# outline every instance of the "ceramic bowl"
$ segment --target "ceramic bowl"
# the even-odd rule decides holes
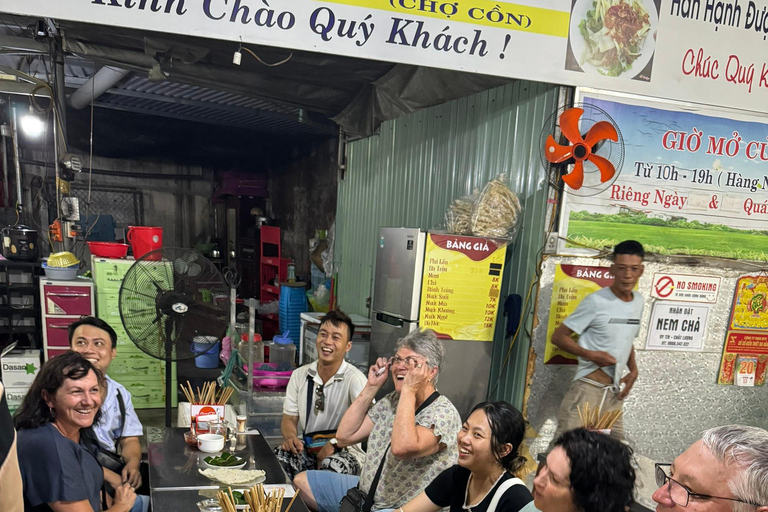
[[[202,434],[197,436],[197,445],[200,451],[208,453],[213,453],[222,451],[225,444],[224,436],[217,434]]]

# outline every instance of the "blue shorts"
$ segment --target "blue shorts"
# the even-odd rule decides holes
[[[350,488],[357,487],[359,480],[358,476],[340,474],[329,471],[310,470],[306,472],[307,480],[311,491],[318,506],[319,512],[339,512],[340,502]]]

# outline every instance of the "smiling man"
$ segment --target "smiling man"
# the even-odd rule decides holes
[[[366,378],[362,372],[344,360],[352,345],[351,339],[354,332],[354,326],[350,318],[338,309],[328,313],[322,317],[316,343],[318,360],[295,370],[291,376],[286,392],[281,427],[284,441],[280,447],[275,448],[275,453],[287,475],[292,479],[298,473],[312,469],[327,469],[339,473],[356,475],[360,473],[361,463],[365,455],[358,444],[344,449],[338,447],[335,433],[343,415],[365,386]]]
[[[656,481],[659,488],[653,495],[653,499],[658,503],[657,512],[768,512],[768,431],[756,427],[731,425],[714,428],[704,432],[703,437],[682,454],[671,464],[656,464]]]
[[[578,357],[577,372],[562,402],[558,417],[558,424],[554,439],[564,432],[582,426],[577,407],[589,403],[592,407],[601,406],[603,411],[610,411],[622,408],[622,400],[628,395],[638,376],[633,340],[637,336],[644,307],[644,297],[633,291],[643,273],[645,252],[642,245],[638,241],[628,240],[616,245],[613,252],[613,263],[610,268],[615,280],[611,285],[585,297],[574,312],[554,331],[551,341],[554,345]],[[613,425],[612,435],[619,439],[623,438],[623,427],[620,419]],[[578,335],[578,341],[574,340],[574,334]],[[625,368],[629,373],[623,375]]]
[[[136,490],[143,484],[140,471],[141,447],[139,436],[143,435],[143,427],[137,416],[132,404],[130,392],[107,375],[111,363],[117,354],[117,335],[110,325],[103,320],[93,317],[83,317],[69,326],[70,349],[81,354],[105,375],[107,387],[101,408],[102,415],[101,420],[93,425],[92,430],[102,452],[119,453],[125,463],[121,471],[117,472],[104,468],[105,479],[115,490],[123,483],[129,483]],[[149,502],[142,497],[137,503]]]

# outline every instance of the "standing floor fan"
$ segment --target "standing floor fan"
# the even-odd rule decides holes
[[[177,248],[163,248],[145,254],[129,268],[121,285],[119,299],[119,311],[126,332],[135,345],[150,356],[165,361],[165,418],[167,427],[171,427],[172,392],[172,362],[195,357],[210,350],[226,333],[228,311],[214,303],[213,298],[219,296],[227,296],[228,289],[218,269],[200,253],[194,250]],[[194,351],[189,350],[194,339]]]

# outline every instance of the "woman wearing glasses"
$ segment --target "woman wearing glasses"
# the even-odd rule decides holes
[[[397,509],[420,494],[428,484],[444,470],[455,464],[459,453],[455,441],[461,425],[458,413],[450,400],[436,392],[435,384],[445,356],[443,346],[432,330],[413,332],[398,342],[396,354],[389,360],[381,358],[370,368],[367,382],[363,390],[346,412],[339,425],[337,436],[339,446],[343,447],[368,440],[368,449],[360,478],[321,471],[307,471],[296,476],[294,483],[301,489],[303,499],[310,509],[321,512],[339,512],[340,502],[350,489],[357,488],[368,495],[367,510]],[[373,405],[373,399],[390,376],[393,378],[395,390]]]
[[[635,473],[631,463],[632,453],[630,448],[607,435],[589,431],[582,428],[565,432],[558,438],[533,482],[533,495],[535,507],[542,512],[626,512],[633,499],[635,480]]]
[[[426,487],[425,491],[401,508],[399,512],[436,512],[444,507],[449,507],[451,512],[492,512],[496,510],[507,512],[516,512],[532,501],[532,496],[522,481],[513,475],[525,465],[525,458],[519,455],[519,448],[525,433],[525,422],[521,413],[507,402],[484,402],[475,407],[463,425],[457,439],[459,451],[458,464],[444,471]]]

